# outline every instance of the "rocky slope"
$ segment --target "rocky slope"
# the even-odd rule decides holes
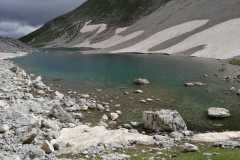
[[[101,3],[96,0],[89,0],[75,10],[48,23],[38,30],[22,38],[21,40],[35,46],[54,47],[83,47],[100,49],[99,52],[111,52],[115,53],[122,52],[164,53],[173,54],[182,54],[203,57],[216,58],[225,59],[240,55],[239,46],[239,38],[240,14],[239,10],[240,6],[240,0],[172,0],[124,0],[120,1],[114,0],[102,0]]]
[[[21,41],[10,38],[6,38],[0,37],[0,52],[5,53],[10,53],[25,52],[30,52],[32,51],[32,47],[29,46],[21,42]]]

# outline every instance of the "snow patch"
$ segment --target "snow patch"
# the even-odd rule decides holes
[[[240,18],[236,18],[236,19],[229,20],[222,23],[214,26],[208,29],[194,35],[193,35],[182,42],[176,45],[171,47],[164,50],[163,50],[158,51],[161,52],[173,54],[179,52],[181,52],[194,47],[201,45],[205,45],[205,48],[193,54],[193,56],[212,58],[225,59],[231,58],[240,55],[240,44],[239,46],[240,38]]]
[[[101,23],[103,24],[98,24],[90,25],[91,21],[85,22],[85,25],[81,28],[80,32],[83,33],[92,32],[97,30],[97,33],[95,34],[100,34],[101,33],[107,29],[107,24]]]
[[[191,21],[180,24],[173,27],[171,27],[156,33],[148,38],[130,47],[118,50],[113,51],[114,53],[127,52],[139,52],[148,53],[151,48],[170,39],[177,37],[185,33],[189,32],[202,26],[208,23],[209,20],[193,20],[195,21]]]
[[[101,48],[108,48],[122,43],[135,38],[139,36],[145,32],[143,31],[138,31],[134,32],[125,36],[120,35],[116,34],[108,39],[97,43],[92,43],[91,45],[90,40],[86,40],[82,43],[75,46],[73,47],[84,47]]]

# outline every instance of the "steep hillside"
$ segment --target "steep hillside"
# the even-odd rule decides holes
[[[43,27],[27,36],[22,38],[21,40],[35,46],[48,47],[79,47],[96,48],[100,52],[113,52],[111,53],[128,52],[159,53],[178,54],[182,54],[203,57],[216,58],[225,59],[240,55],[240,47],[239,43],[240,39],[240,0],[89,0],[75,10],[48,23]]]
[[[30,52],[32,51],[32,47],[29,46],[21,42],[21,41],[10,38],[6,38],[0,37],[0,52],[9,53],[25,52]]]
[[[35,46],[43,46],[51,44],[51,46],[61,46],[74,40],[79,38],[84,39],[92,34],[85,35],[81,34],[80,29],[84,26],[85,22],[91,21],[91,24],[96,24],[103,23],[108,25],[108,28],[112,28],[115,26],[124,26],[131,25],[143,16],[149,14],[164,4],[170,0],[89,0],[73,11],[69,13],[59,17],[48,23],[38,30],[20,39],[21,40]],[[53,41],[61,37],[61,41],[57,42]]]

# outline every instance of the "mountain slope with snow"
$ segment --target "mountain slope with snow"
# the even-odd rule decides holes
[[[157,53],[180,54],[202,57],[225,59],[234,57],[240,55],[240,0],[110,0],[89,0],[75,10],[48,23],[40,29],[21,39],[23,41],[35,46],[50,47],[85,47],[99,49],[94,52],[106,52],[115,53],[126,52]]]

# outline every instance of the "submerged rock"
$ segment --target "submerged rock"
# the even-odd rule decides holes
[[[134,84],[139,85],[146,85],[150,84],[150,81],[147,79],[143,78],[139,78],[134,80]]]
[[[188,82],[183,84],[185,85],[183,86],[188,87],[192,87],[197,86],[202,87],[200,86],[205,86],[208,84],[201,82]]]
[[[212,118],[226,118],[231,116],[230,111],[228,109],[224,108],[223,108],[212,107],[208,109],[208,116]]]
[[[135,90],[134,93],[143,93],[143,91],[139,89],[137,90]]]
[[[187,127],[185,122],[179,113],[175,110],[160,110],[160,111],[153,112],[155,111],[145,111],[143,114],[144,127],[147,129],[158,132],[161,131],[166,131],[170,132],[175,131],[183,131],[187,130]]]

